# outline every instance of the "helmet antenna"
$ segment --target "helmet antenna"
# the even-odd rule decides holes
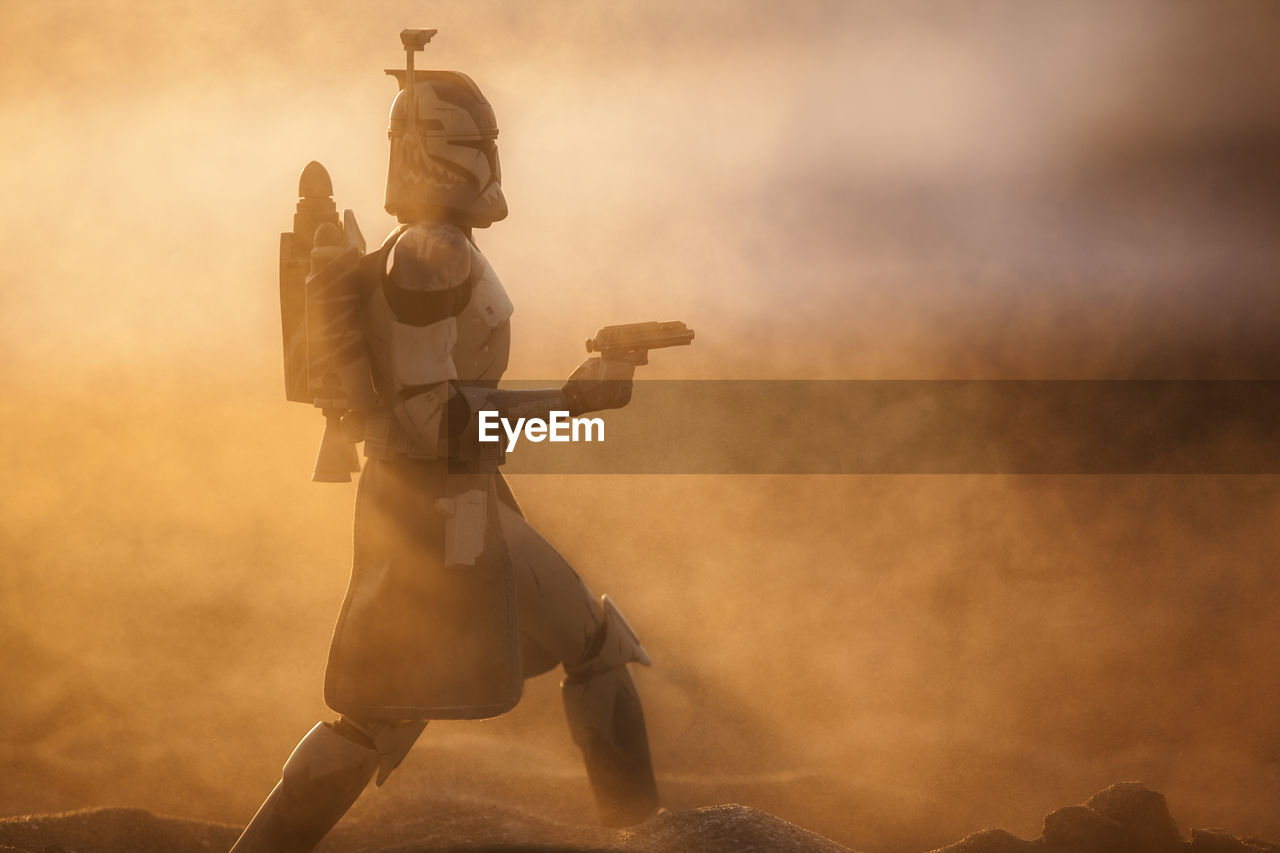
[[[406,75],[405,79],[407,128],[414,128],[418,119],[416,106],[415,53],[424,50],[425,46],[437,32],[437,29],[405,29],[399,34],[406,53]]]

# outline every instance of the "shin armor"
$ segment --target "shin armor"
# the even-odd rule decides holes
[[[658,812],[658,800],[643,713],[637,692],[626,666],[630,661],[650,665],[648,656],[628,624],[606,595],[603,600],[604,620],[588,659],[581,664],[565,667],[567,675],[561,686],[566,715],[572,736],[583,753],[587,771],[602,822],[610,826],[626,826],[641,822]]]
[[[426,725],[426,721],[406,722],[398,724],[362,723],[343,718],[334,724],[318,723],[299,743],[284,766],[280,780],[229,853],[309,853],[352,805],[377,771],[377,785],[381,785],[404,758]]]

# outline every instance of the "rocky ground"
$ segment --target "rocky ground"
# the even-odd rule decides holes
[[[1280,853],[1280,845],[1249,838],[1239,838],[1222,829],[1192,829],[1190,841],[1184,838],[1169,810],[1163,795],[1137,782],[1121,782],[1100,791],[1081,805],[1066,806],[1046,815],[1041,837],[1032,841],[1025,840],[998,829],[983,830],[933,853],[1074,853],[1269,853]]]
[[[421,801],[417,809],[394,820],[362,818],[343,822],[319,850],[411,853],[548,851],[642,853],[744,853],[751,850],[761,853],[836,853],[850,849],[748,805],[723,805],[665,814],[632,829],[621,831],[551,822],[519,810],[472,801],[439,798]],[[1068,805],[1045,816],[1042,837],[1026,841],[1000,829],[986,829],[931,853],[1258,853],[1280,853],[1280,844],[1235,836],[1222,829],[1193,829],[1186,839],[1170,813],[1163,795],[1135,782],[1122,782],[1100,791],[1082,805]],[[0,819],[0,853],[203,853],[227,850],[239,832],[233,825],[159,816],[142,809],[98,808],[55,814]]]

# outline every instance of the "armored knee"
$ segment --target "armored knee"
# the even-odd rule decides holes
[[[283,767],[281,779],[233,847],[231,853],[304,853],[311,850],[348,809],[368,783],[378,764],[377,752],[345,737],[328,724],[318,723],[298,744]]]
[[[318,723],[299,743],[284,765],[280,780],[234,846],[231,853],[306,853],[314,848],[359,796],[376,771],[379,786],[401,761],[425,726],[425,721],[394,724],[361,722],[344,717],[335,723]]]
[[[645,666],[651,666],[652,661],[640,642],[635,632],[609,596],[604,594],[601,599],[602,617],[601,622],[581,662],[573,664],[566,663],[564,667],[568,682],[586,681],[597,674],[624,666],[634,661]]]
[[[377,753],[341,734],[333,725],[319,722],[297,745],[282,769],[282,782],[285,795],[306,798],[313,795],[313,788],[332,784],[335,779],[343,780],[342,788],[357,787],[362,789],[372,776],[377,764]]]
[[[375,753],[377,770],[376,784],[380,787],[403,760],[426,726],[425,720],[390,723],[364,721],[344,716],[333,724],[333,729],[341,735]]]

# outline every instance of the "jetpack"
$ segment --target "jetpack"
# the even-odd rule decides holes
[[[302,171],[299,182],[299,197],[291,229],[280,236],[280,295],[286,399],[319,407],[326,420],[312,478],[316,482],[346,482],[361,468],[355,444],[363,438],[363,413],[380,404],[372,379],[364,336],[359,319],[361,289],[358,265],[365,252],[365,242],[351,209],[338,216],[330,176],[321,164],[312,160]]]

